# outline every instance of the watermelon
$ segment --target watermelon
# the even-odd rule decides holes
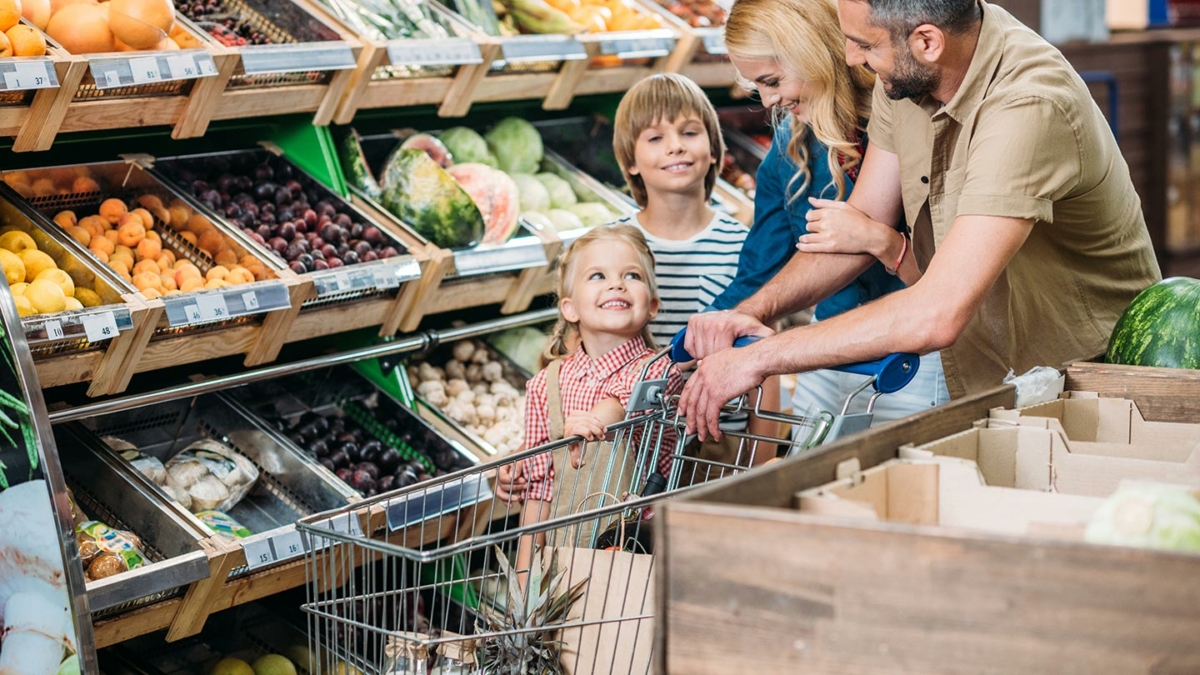
[[[1113,330],[1106,356],[1107,363],[1169,368],[1200,369],[1200,280],[1177,277],[1164,280],[1141,292],[1126,309]]]
[[[482,243],[502,244],[515,233],[518,225],[519,205],[519,197],[517,185],[507,174],[481,163],[465,163],[454,165],[447,170],[455,180],[471,197],[483,217],[485,228]]]
[[[447,168],[453,164],[453,159],[447,147],[436,137],[426,133],[416,133],[404,140],[400,147],[404,149],[413,148],[425,151],[429,156],[443,168]]]
[[[360,190],[372,198],[378,198],[381,189],[370,169],[362,151],[360,137],[355,129],[351,128],[342,137],[338,146],[341,168],[348,184]]]
[[[416,148],[398,148],[386,161],[382,178],[381,205],[394,215],[413,227],[417,232],[437,246],[450,249],[470,247],[478,244],[484,233],[484,218],[469,194],[455,181],[453,177],[424,151]]]

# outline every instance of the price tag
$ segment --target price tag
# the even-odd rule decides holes
[[[196,323],[203,320],[199,310],[198,306],[194,304],[185,306],[185,311],[186,321],[189,323]]]
[[[205,55],[196,59],[198,69],[201,75],[206,76],[217,75],[217,70],[211,56]]]
[[[291,530],[273,538],[274,548],[278,559],[283,560],[299,556],[303,554],[305,550],[303,539],[300,533],[295,530]]]
[[[253,291],[249,291],[242,294],[243,304],[247,310],[253,310],[258,309],[259,305],[258,299],[256,293]]]
[[[394,65],[418,65],[422,66],[482,63],[482,57],[477,44],[470,40],[456,39],[445,40],[411,39],[388,42],[387,49],[390,62]]]
[[[345,534],[357,535],[362,535],[361,527],[356,515],[352,513],[336,517],[330,519],[330,528],[335,531]]]
[[[48,340],[55,340],[62,339],[64,335],[63,329],[60,321],[54,320],[49,320],[44,323],[46,334]]]
[[[88,341],[94,343],[102,340],[114,338],[118,335],[118,330],[116,322],[112,312],[103,312],[96,314],[84,315],[81,319]]]
[[[166,57],[167,65],[170,75],[174,79],[190,79],[198,76],[200,71],[196,64],[195,58],[189,54],[183,55],[175,55]]]
[[[143,84],[162,81],[162,77],[157,59],[153,57],[142,57],[140,58],[129,59],[129,63],[132,73],[133,80],[135,84]]]
[[[252,569],[278,561],[278,557],[272,547],[270,538],[243,542],[242,546],[246,557],[248,567]]]
[[[12,64],[14,68],[13,72],[4,72],[4,78],[5,88],[9,90],[21,90],[47,88],[56,85],[49,77],[46,62],[42,61],[29,62],[17,61]]]
[[[114,70],[110,70],[104,73],[104,77],[107,87],[116,87],[120,85],[118,73]]]
[[[214,294],[204,294],[197,297],[196,302],[200,319],[204,321],[222,320],[229,317],[229,311],[224,296],[215,292]]]

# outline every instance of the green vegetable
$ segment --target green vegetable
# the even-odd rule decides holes
[[[536,178],[545,186],[549,194],[552,208],[565,208],[579,201],[570,184],[563,178],[555,174],[546,172],[536,174]]]
[[[553,223],[554,227],[557,232],[563,232],[580,229],[586,227],[583,221],[576,215],[573,212],[561,209],[553,209],[545,213]]]
[[[469,195],[455,182],[453,178],[423,151],[415,148],[404,148],[397,151],[386,161],[380,202],[387,210],[416,229],[418,233],[439,247],[453,249],[473,246],[481,241],[484,231],[483,217]]]
[[[556,232],[558,229],[550,218],[545,213],[534,211],[526,211],[521,214],[523,218],[531,224],[547,232]]]
[[[497,169],[497,162],[495,157],[488,148],[487,142],[482,135],[470,128],[460,126],[448,129],[440,134],[439,138],[457,163],[481,163]]]
[[[520,173],[532,174],[537,172],[542,162],[544,155],[543,143],[539,132],[532,124],[521,118],[509,117],[496,124],[484,137],[497,160],[499,168],[509,174]]]
[[[1158,283],[1139,294],[1124,312],[1114,328],[1106,355],[1107,363],[1171,368],[1200,369],[1200,280],[1176,277]]]
[[[342,137],[338,145],[339,159],[344,176],[350,185],[359,189],[373,198],[378,198],[381,190],[365,159],[362,150],[360,137],[355,129],[350,128]]]
[[[535,373],[539,370],[538,365],[541,354],[545,347],[548,339],[547,334],[534,327],[526,326],[510,329],[494,335],[488,340],[494,348],[529,373]]]
[[[551,208],[551,197],[544,184],[532,175],[525,173],[509,174],[516,184],[519,192],[520,211],[529,211],[544,212]]]
[[[572,212],[582,221],[585,226],[592,227],[608,223],[616,218],[610,209],[603,204],[596,202],[584,202],[568,206],[565,210]]]
[[[1084,532],[1087,542],[1169,550],[1200,552],[1200,501],[1186,486],[1145,483],[1135,483],[1122,486],[1098,508]]]

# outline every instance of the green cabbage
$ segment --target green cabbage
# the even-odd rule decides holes
[[[565,208],[578,202],[578,198],[567,181],[556,174],[546,172],[536,174],[536,178],[546,187],[549,195],[552,208]]]
[[[1122,486],[1097,509],[1085,531],[1085,540],[1089,542],[1168,550],[1200,552],[1200,501],[1186,486],[1145,483],[1130,483]]]
[[[479,133],[469,128],[460,126],[448,129],[440,134],[439,138],[449,151],[455,163],[482,163],[494,168],[497,166],[495,158],[489,150],[486,140]]]
[[[545,213],[553,223],[554,227],[557,232],[564,232],[584,228],[585,224],[579,217],[570,211],[559,209],[553,209]]]
[[[529,373],[536,373],[539,369],[539,360],[548,340],[547,334],[534,327],[527,326],[510,329],[496,334],[488,340],[495,349]]]
[[[616,217],[606,205],[596,202],[584,202],[571,205],[566,207],[567,210],[575,214],[583,223],[586,227],[592,227],[610,222],[616,218]]]
[[[536,128],[525,119],[511,117],[500,121],[484,137],[497,160],[499,168],[509,174],[520,173],[533,174],[539,170],[544,156],[544,149],[540,134]]]
[[[551,197],[544,185],[535,177],[527,173],[517,173],[509,175],[517,185],[519,193],[519,203],[521,212],[529,211],[544,212],[551,208]]]
[[[548,232],[556,232],[557,230],[553,221],[545,213],[534,211],[526,211],[521,214],[523,218],[531,224]]]

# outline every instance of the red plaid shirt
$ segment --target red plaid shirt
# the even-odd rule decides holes
[[[645,360],[656,353],[646,345],[639,335],[596,360],[585,353],[582,347],[562,361],[560,372],[560,389],[564,419],[577,412],[587,412],[603,399],[617,398],[623,407],[627,405],[635,385],[640,379]],[[546,371],[542,370],[528,382],[525,409],[525,448],[533,448],[551,442],[547,393]],[[547,452],[525,459],[524,475],[529,482],[524,498],[551,501],[553,496],[553,453]],[[675,433],[668,429],[660,446],[659,469],[665,477],[670,469],[675,442]],[[672,363],[667,357],[653,363],[646,376],[648,380],[662,378]],[[683,382],[677,369],[670,369],[668,376],[668,392],[679,393]]]

